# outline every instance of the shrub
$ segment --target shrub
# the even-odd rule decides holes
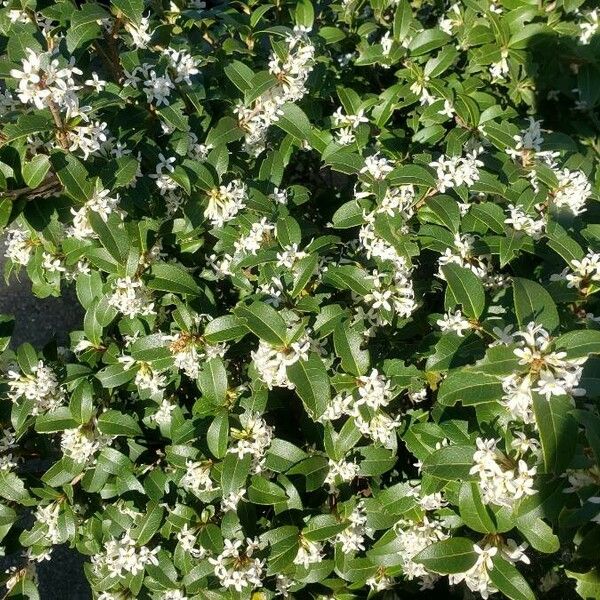
[[[85,314],[81,330],[70,332],[70,347],[9,348],[10,317],[1,320],[5,390],[0,469],[1,531],[8,554],[22,553],[24,559],[6,577],[10,597],[38,598],[35,567],[58,544],[68,544],[90,559],[85,570],[96,599],[217,599],[402,597],[432,587],[437,598],[470,591],[525,600],[536,596],[600,598],[597,548],[600,537],[600,365],[598,172],[600,83],[599,13],[581,0],[464,0],[444,9],[443,2],[392,0],[324,2],[268,0],[216,4],[120,0],[81,3],[8,0],[0,11],[1,76],[0,225],[5,228],[6,275],[25,273],[36,296],[56,296],[73,286]]]

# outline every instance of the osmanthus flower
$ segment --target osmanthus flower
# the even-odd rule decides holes
[[[570,266],[566,268],[559,274],[553,274],[550,280],[558,281],[565,280],[569,288],[577,288],[585,294],[589,287],[592,283],[600,283],[600,254],[589,249],[587,254],[579,260],[573,258],[570,262]]]
[[[114,438],[113,436],[100,433],[97,428],[97,424],[92,422],[75,428],[65,430],[62,434],[60,443],[64,456],[71,458],[76,462],[88,465],[94,462],[95,456],[102,448],[110,445]]]
[[[299,544],[298,551],[294,559],[294,564],[301,566],[307,569],[313,564],[317,564],[322,562],[324,556],[323,545],[322,543],[312,541],[301,535],[299,537]]]
[[[5,249],[4,256],[15,263],[21,265],[26,266],[30,261],[33,251],[39,242],[32,236],[30,231],[20,226],[14,226],[6,232],[4,241]]]
[[[40,52],[27,48],[27,57],[22,59],[21,69],[11,69],[10,76],[18,80],[18,98],[24,104],[32,104],[39,109],[45,108],[48,102],[56,102],[59,106],[64,108],[71,103],[77,103],[77,97],[74,93],[81,88],[76,85],[73,75],[82,75],[82,71],[71,64],[61,67],[59,59],[51,52]]]
[[[211,463],[208,461],[193,461],[188,459],[186,462],[186,469],[182,478],[180,479],[179,484],[184,490],[191,492],[197,495],[200,494],[214,491],[217,487],[211,477]]]
[[[135,575],[142,572],[148,564],[159,565],[157,555],[160,550],[160,546],[156,546],[152,549],[147,546],[138,546],[128,530],[120,538],[107,540],[103,546],[101,551],[92,557],[91,562],[93,571],[99,575],[121,578],[125,578],[128,574]]]
[[[441,267],[447,264],[453,263],[470,270],[481,279],[485,281],[489,279],[493,269],[491,263],[491,256],[476,254],[474,248],[476,237],[470,234],[459,234],[454,234],[453,245],[445,250],[438,260],[440,268],[438,272],[438,277],[444,279],[444,275]]]
[[[81,240],[97,237],[89,221],[89,216],[90,212],[96,213],[106,222],[111,214],[123,215],[119,210],[119,194],[112,195],[110,190],[104,188],[98,179],[90,198],[86,201],[84,205],[77,209],[71,207],[71,212],[73,216],[73,221],[72,226],[68,228],[67,234]]]
[[[176,533],[176,538],[180,546],[185,552],[189,552],[195,559],[206,559],[208,552],[203,546],[198,544],[198,531],[190,528],[187,523]]]
[[[204,212],[204,216],[211,221],[213,226],[221,226],[235,217],[240,210],[244,208],[247,200],[247,185],[237,179],[227,184],[211,190],[208,196],[208,204]]]
[[[285,40],[287,47],[284,56],[274,50],[269,57],[269,72],[277,79],[277,85],[272,86],[263,93],[248,106],[240,102],[235,110],[240,126],[245,132],[245,149],[250,155],[257,156],[265,150],[265,141],[269,128],[278,121],[283,112],[281,107],[287,102],[294,102],[300,100],[307,92],[306,82],[313,68],[315,49],[309,38],[310,29],[299,26],[295,26],[291,34],[287,34]]]
[[[446,157],[445,155],[440,156],[437,161],[432,161],[429,166],[435,169],[437,174],[437,190],[442,193],[449,189],[463,185],[472,186],[480,177],[479,170],[485,164],[477,157],[484,152],[482,146],[463,156]]]
[[[154,306],[151,293],[140,279],[135,279],[129,276],[118,278],[113,282],[113,290],[108,299],[109,305],[113,307],[125,316],[132,318],[140,316],[147,316],[155,314]]]
[[[508,216],[504,222],[511,225],[517,231],[522,231],[536,240],[541,238],[545,234],[546,228],[546,218],[541,212],[533,216],[525,212],[524,208],[517,205],[509,204],[507,208],[508,210]]]
[[[246,538],[245,542],[239,539],[226,539],[224,541],[224,549],[214,558],[207,558],[214,569],[214,573],[224,588],[232,588],[237,592],[241,592],[246,588],[253,589],[261,586],[265,561],[254,556],[255,552],[261,547],[257,539]]]
[[[9,368],[7,382],[9,387],[8,396],[13,403],[17,403],[23,400],[32,400],[31,414],[38,415],[57,408],[62,405],[65,399],[65,392],[59,380],[55,371],[41,360],[37,364],[32,366],[30,373],[25,373]]]
[[[451,331],[455,333],[460,337],[464,337],[466,331],[473,330],[473,325],[469,320],[465,318],[461,311],[457,309],[456,311],[452,312],[449,311],[444,314],[442,318],[436,321],[436,324],[440,327],[441,331]]]
[[[497,537],[488,541],[484,538],[479,544],[473,544],[473,550],[478,555],[475,563],[467,572],[455,574],[449,576],[450,583],[455,585],[463,581],[471,591],[477,592],[485,599],[499,591],[492,581],[489,574],[494,568],[494,557],[500,556],[512,564],[521,561],[527,564],[531,562],[523,551],[528,547],[526,543],[519,545],[512,539],[504,539]]]
[[[250,455],[253,460],[253,465],[252,470],[259,473],[262,468],[261,460],[270,446],[273,439],[274,431],[258,413],[246,412],[239,416],[241,427],[240,429],[232,427],[230,432],[233,443],[229,448],[228,452],[235,454],[241,459],[246,455]]]
[[[523,458],[513,459],[501,452],[497,447],[498,440],[477,438],[476,443],[477,449],[473,457],[474,466],[470,469],[470,474],[479,476],[479,488],[484,501],[501,506],[512,507],[515,501],[536,493],[534,487],[534,477],[537,471],[536,466],[530,467]]]
[[[581,171],[571,171],[566,168],[556,172],[558,183],[557,189],[551,191],[551,196],[552,204],[559,209],[564,207],[575,216],[582,214],[587,210],[586,203],[592,192],[590,183],[585,174]]]
[[[176,0],[161,7],[149,2],[86,4],[78,11],[0,6],[0,44],[5,77],[0,84],[0,216],[7,275],[17,274],[36,296],[70,295],[82,310],[68,349],[49,344],[40,352],[9,342],[10,318],[0,314],[0,362],[6,394],[0,402],[0,493],[8,505],[0,513],[8,550],[21,551],[23,566],[7,572],[8,586],[35,596],[35,567],[55,544],[67,544],[89,557],[86,575],[98,600],[191,600],[199,595],[291,598],[403,594],[420,587],[445,595],[514,596],[508,581],[518,581],[525,599],[544,573],[562,572],[570,590],[585,586],[595,566],[589,543],[597,536],[600,481],[596,443],[595,371],[600,353],[600,235],[597,224],[598,170],[594,91],[600,83],[590,63],[599,16],[589,0],[575,10],[560,2],[551,10],[514,11],[514,2],[425,3],[408,0],[287,2],[279,11],[267,0],[253,0],[249,9],[239,4]],[[561,550],[536,542],[536,569],[525,568],[532,524],[521,514],[552,498],[543,526],[559,536]],[[435,559],[462,545],[473,566],[447,578]],[[569,432],[557,438],[545,411]],[[482,502],[491,520],[472,521]],[[34,529],[18,535],[29,518]]]
[[[424,516],[421,521],[415,521],[404,519],[399,520],[393,527],[397,535],[398,549],[397,551],[406,579],[411,580],[418,579],[421,589],[432,589],[439,577],[436,573],[428,571],[424,565],[413,560],[420,552],[432,544],[449,538],[449,536],[441,521],[434,517]]]
[[[354,553],[366,550],[365,541],[365,537],[372,537],[374,532],[367,524],[367,514],[364,506],[364,502],[359,501],[347,518],[349,525],[335,536],[334,543],[341,543],[342,551],[346,554]]]

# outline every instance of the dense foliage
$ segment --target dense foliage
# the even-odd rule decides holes
[[[36,565],[58,544],[68,544],[87,557],[86,574],[98,600],[151,599],[158,600],[406,597],[428,588],[437,598],[474,592],[474,596],[600,598],[600,455],[600,255],[600,68],[599,11],[583,0],[385,0],[204,2],[123,0],[100,2],[6,0],[0,11],[0,223],[5,232],[6,277],[28,277],[37,296],[59,295],[72,286],[85,313],[81,330],[70,332],[71,347],[9,348],[11,319],[1,317],[3,392],[0,450],[0,530],[6,553],[23,557],[6,575],[8,596],[36,598]]]

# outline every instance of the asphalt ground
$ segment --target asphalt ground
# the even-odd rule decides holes
[[[72,289],[59,298],[39,299],[33,296],[28,278],[24,273],[18,280],[13,276],[7,286],[4,280],[4,243],[0,238],[0,314],[9,314],[15,318],[15,327],[10,347],[16,348],[21,343],[28,342],[40,349],[54,339],[62,346],[68,343],[70,330],[82,328],[83,313]],[[90,600],[92,595],[83,571],[84,558],[76,552],[65,546],[58,546],[53,549],[50,560],[38,564],[39,586],[41,600]],[[0,572],[4,571],[12,565],[18,564],[18,558],[8,556],[0,559]]]

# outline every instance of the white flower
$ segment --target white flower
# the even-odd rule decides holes
[[[241,592],[246,588],[262,587],[262,580],[264,561],[257,558],[252,557],[253,553],[258,547],[258,543],[250,539],[246,539],[246,550],[242,551],[242,540],[224,539],[224,550],[215,558],[208,558],[209,563],[213,565],[214,573],[223,587],[228,588],[234,588],[237,592]]]
[[[558,188],[554,190],[553,197],[554,205],[558,207],[566,207],[575,215],[580,215],[586,211],[585,204],[587,200],[591,195],[591,185],[584,173],[580,171],[570,171],[566,168],[561,171],[556,172],[558,183]]]
[[[150,103],[154,102],[158,107],[162,104],[169,105],[169,98],[171,91],[175,86],[168,75],[157,76],[156,71],[150,70],[149,77],[144,83],[144,91],[146,94],[148,102]]]
[[[198,64],[196,60],[187,52],[183,50],[177,51],[171,48],[167,48],[164,53],[168,58],[171,68],[176,72],[175,84],[183,81],[189,85],[193,84],[190,77],[199,73]]]
[[[323,560],[322,549],[322,544],[318,542],[313,542],[301,536],[299,540],[299,546],[298,551],[294,560],[294,564],[302,566],[305,568],[309,568],[311,564],[319,563]]]
[[[138,48],[146,48],[152,36],[149,26],[149,18],[143,16],[138,26],[129,20],[125,21],[125,28],[131,35],[134,46]]]
[[[93,427],[88,424],[75,428],[63,430],[61,440],[61,448],[65,456],[72,458],[75,462],[87,464],[91,462],[96,452],[110,444],[113,438],[112,436],[102,434]]]
[[[195,494],[214,491],[215,487],[210,475],[210,463],[203,463],[187,459],[186,464],[186,471],[179,484],[182,488]]]
[[[37,415],[59,407],[63,403],[65,396],[57,377],[54,371],[41,360],[31,369],[32,374],[22,374],[14,370],[8,370],[8,382],[9,390],[8,395],[11,400],[16,403],[22,398],[29,400],[33,400],[34,404],[31,410],[31,415]]]
[[[296,262],[300,260],[309,256],[309,254],[303,251],[298,250],[298,246],[297,242],[292,244],[284,247],[283,252],[277,252],[277,266],[281,266],[285,267],[289,269],[293,268]]]
[[[304,361],[308,359],[308,353],[311,348],[311,341],[307,336],[303,336],[295,342],[285,348],[275,348],[263,340],[260,340],[257,350],[251,353],[252,360],[261,378],[271,390],[274,387],[286,387],[290,389],[294,389],[294,385],[289,381],[287,374],[287,367],[300,360]]]
[[[504,222],[508,224],[511,224],[516,231],[523,231],[534,239],[539,239],[544,235],[546,226],[546,221],[542,214],[536,217],[532,217],[525,212],[521,206],[510,204],[508,205],[509,217]]]
[[[586,22],[579,22],[580,34],[579,39],[580,43],[586,45],[590,43],[593,37],[598,31],[600,27],[600,12],[596,9],[585,13]]]
[[[436,321],[436,323],[442,331],[453,331],[460,337],[464,337],[464,332],[473,328],[473,326],[463,315],[461,311],[458,309],[453,313],[449,311],[440,319]]]
[[[148,564],[158,565],[158,560],[156,555],[160,550],[160,546],[157,546],[151,550],[146,546],[137,547],[135,542],[130,536],[127,530],[120,540],[109,540],[103,546],[101,552],[92,556],[91,561],[94,573],[98,575],[105,573],[113,577],[117,577],[122,578],[126,577],[125,572],[134,575],[142,572]]]
[[[25,266],[29,263],[35,246],[35,242],[31,237],[29,231],[18,226],[14,226],[6,231],[4,243],[6,248],[4,256],[17,264]]]
[[[476,157],[483,152],[483,148],[479,148],[467,154],[463,157],[457,156],[448,158],[444,155],[440,156],[437,161],[430,162],[429,166],[436,169],[437,175],[437,187],[438,191],[443,193],[448,189],[462,185],[470,186],[480,179],[479,168],[483,166],[483,162]]]
[[[359,474],[359,465],[353,462],[348,462],[343,459],[337,462],[329,459],[328,464],[330,468],[324,483],[329,486],[333,492],[336,488],[336,484],[338,481],[347,482],[351,481]]]
[[[211,221],[214,226],[221,226],[226,222],[234,218],[240,210],[244,208],[247,198],[247,189],[245,184],[238,180],[234,180],[225,186],[221,185],[218,189],[214,189],[209,193],[208,205],[204,212],[204,216]]]
[[[84,82],[85,86],[93,87],[96,92],[98,93],[104,90],[107,82],[103,80],[101,80],[96,72],[92,72],[92,78]]]
[[[384,157],[380,157],[378,153],[370,156],[365,159],[365,165],[361,168],[360,173],[367,173],[376,180],[384,179],[394,168],[392,164]]]
[[[125,316],[132,318],[139,316],[147,316],[155,314],[154,305],[151,294],[141,280],[127,276],[125,277],[116,279],[113,283],[113,293],[108,299],[108,303]]]
[[[177,406],[166,399],[163,399],[157,411],[151,415],[150,419],[154,422],[159,425],[166,425],[170,423],[171,419],[171,414],[176,407]]]

